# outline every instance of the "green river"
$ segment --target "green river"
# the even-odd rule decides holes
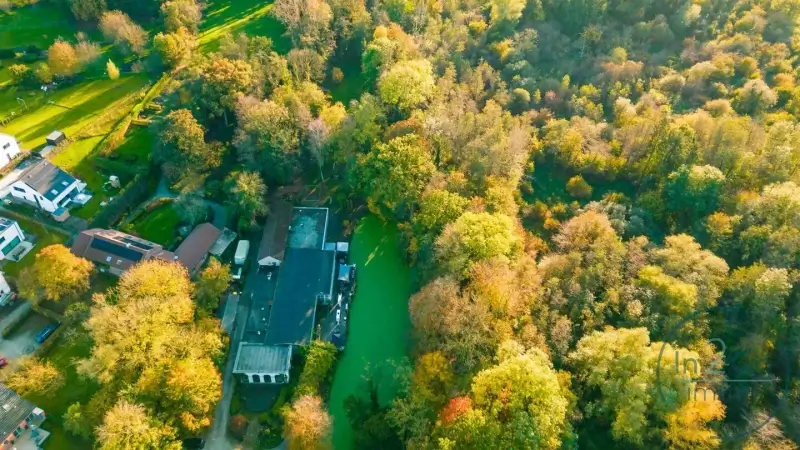
[[[349,333],[344,353],[339,362],[333,383],[330,401],[330,409],[334,422],[333,442],[335,450],[349,450],[353,448],[352,433],[343,404],[345,398],[363,388],[364,368],[379,366],[390,360],[399,361],[407,355],[407,342],[410,325],[408,313],[408,302],[411,292],[410,271],[403,259],[398,243],[398,232],[393,224],[385,224],[375,216],[368,216],[360,222],[355,232],[350,249],[350,262],[357,264],[357,291],[350,309]]]

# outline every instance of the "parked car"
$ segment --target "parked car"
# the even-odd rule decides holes
[[[182,441],[183,448],[186,450],[197,450],[205,448],[205,439],[198,437],[193,438],[189,438]]]
[[[37,344],[41,344],[47,340],[55,331],[60,325],[60,321],[55,323],[51,324],[46,327],[37,334],[35,340]]]
[[[8,362],[7,358],[3,357],[0,357],[0,369],[1,369],[7,366],[9,362]]]

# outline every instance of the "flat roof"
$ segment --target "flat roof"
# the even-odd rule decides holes
[[[270,374],[289,373],[291,362],[292,349],[291,345],[269,345],[254,343],[240,342],[234,366],[233,373],[265,373]]]
[[[329,213],[328,208],[317,208],[295,207],[292,212],[292,216],[287,243],[289,248],[323,249],[325,241]]]
[[[292,344],[305,345],[311,341],[317,304],[318,294],[330,295],[332,290],[335,266],[335,251],[304,248],[288,248],[286,252],[286,257],[280,268],[265,343],[270,344]]]

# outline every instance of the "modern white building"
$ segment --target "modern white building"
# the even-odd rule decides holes
[[[9,135],[0,133],[0,168],[4,167],[7,165],[21,153],[19,145],[14,137]]]
[[[84,205],[92,196],[83,193],[87,184],[73,177],[63,170],[44,159],[33,161],[18,174],[15,181],[11,183],[7,191],[15,198],[26,202],[37,207],[42,210],[52,214],[56,220],[65,220],[69,215],[66,208],[72,204]]]
[[[16,221],[4,217],[0,217],[0,260],[4,260],[10,255],[23,243],[25,242],[25,236],[19,225]],[[0,287],[2,287],[2,283],[0,283]]]

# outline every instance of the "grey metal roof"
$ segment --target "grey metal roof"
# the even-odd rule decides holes
[[[277,284],[265,342],[269,344],[295,344],[302,345],[310,342],[314,324],[318,294],[331,295],[335,265],[335,251],[300,248],[288,248],[286,252],[286,257],[279,270]]]
[[[20,396],[4,384],[0,383],[0,439],[7,436],[17,428],[23,420],[27,418],[35,409],[34,405]]]
[[[233,372],[238,373],[250,372],[275,374],[280,373],[288,373],[291,365],[291,361],[292,349],[291,345],[271,345],[241,342],[239,345]]]
[[[48,200],[53,200],[72,184],[76,179],[58,167],[43,159],[26,168],[19,178],[19,180],[25,183]]]

